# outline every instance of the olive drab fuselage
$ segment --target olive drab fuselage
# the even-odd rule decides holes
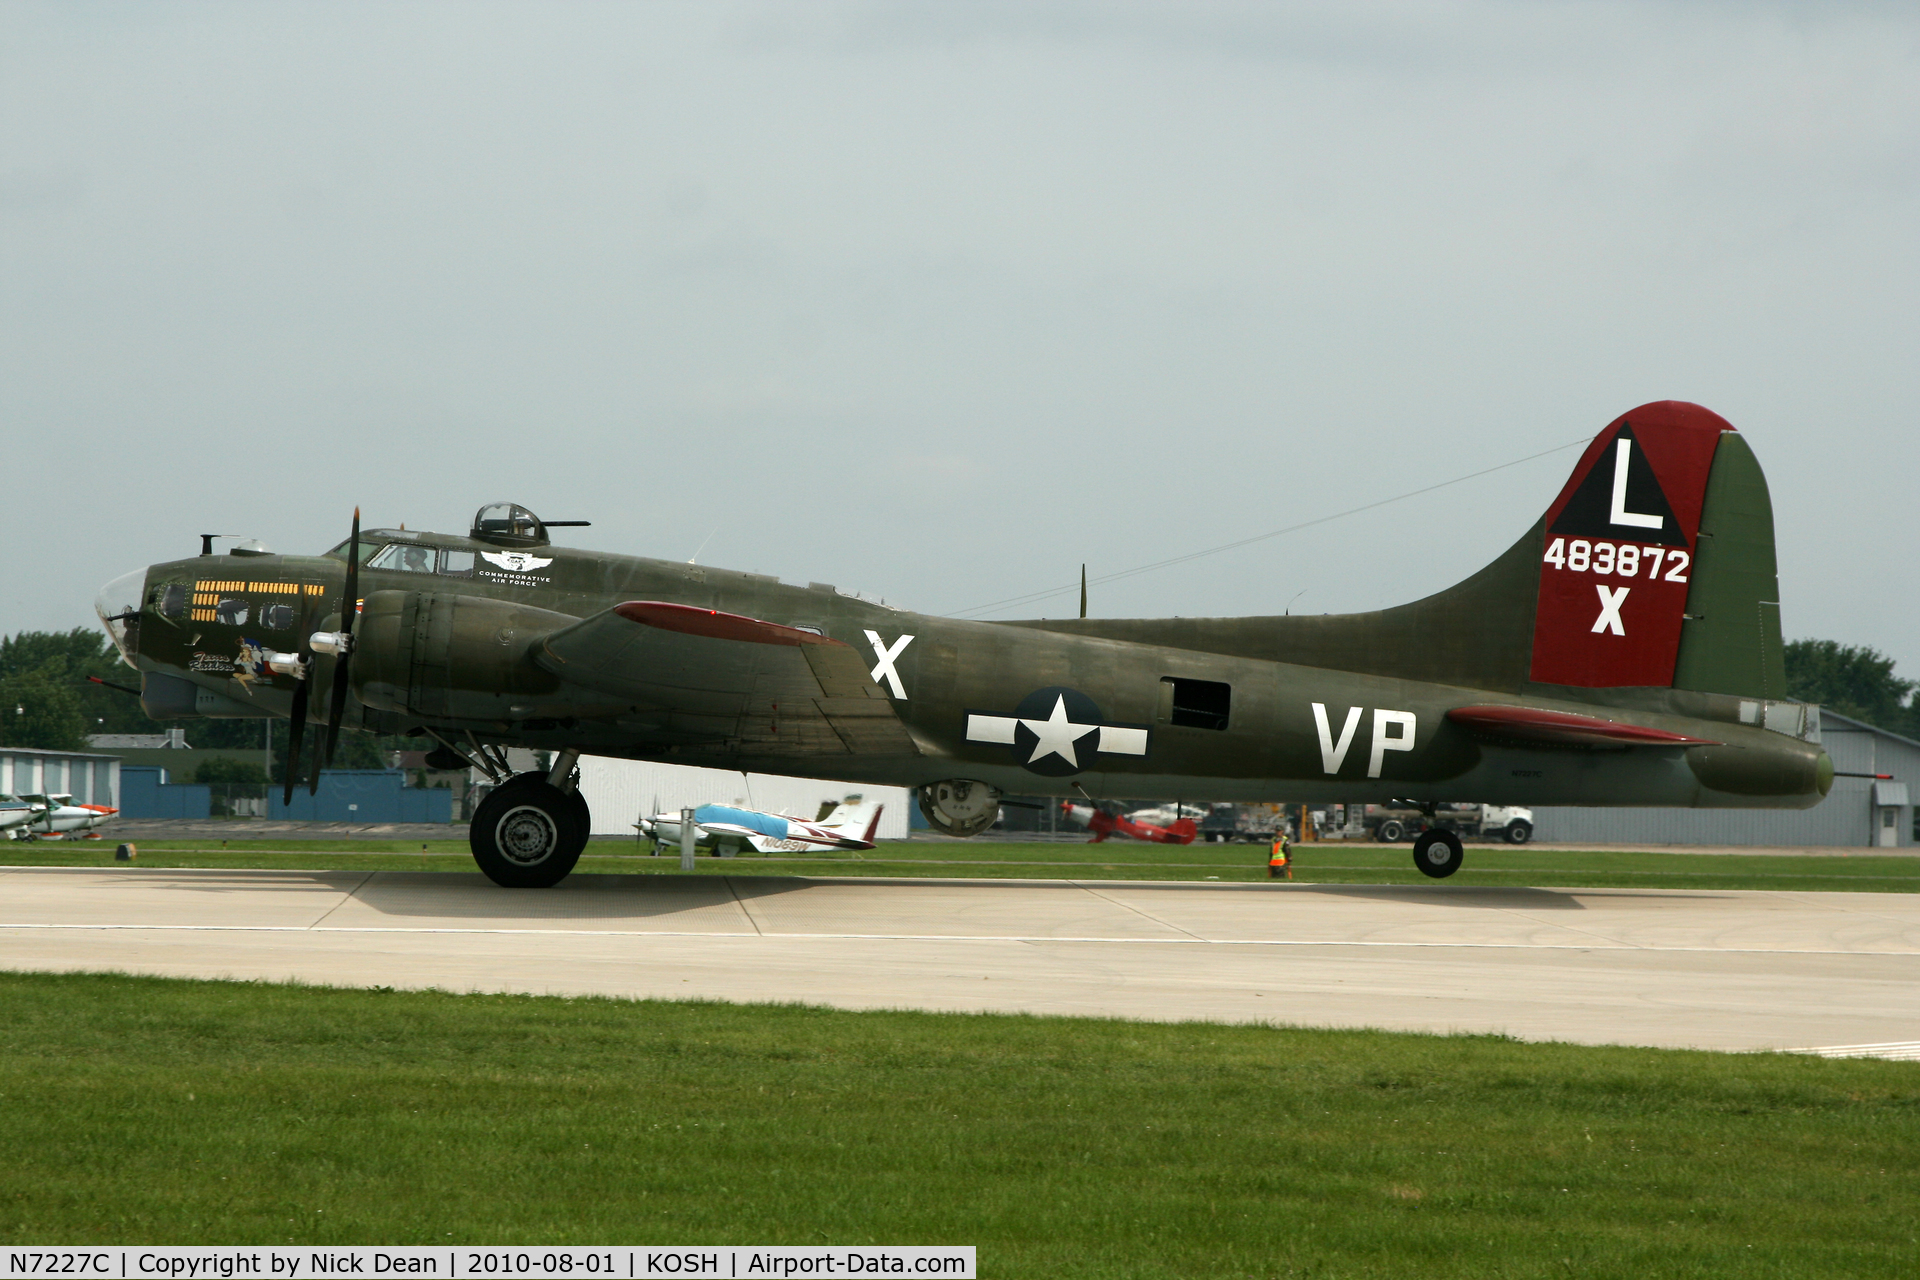
[[[1466,800],[1515,805],[1613,804],[1804,808],[1822,797],[1832,769],[1811,733],[1774,731],[1774,701],[1673,687],[1577,688],[1533,682],[1514,621],[1536,604],[1530,585],[1547,532],[1539,525],[1506,556],[1462,587],[1400,610],[1339,617],[993,623],[955,620],[888,607],[820,585],[792,586],[762,575],[545,545],[510,547],[473,537],[392,530],[363,532],[360,615],[346,728],[393,734],[426,731],[447,739],[906,786],[969,778],[1017,795],[1351,802]],[[345,550],[322,556],[207,554],[149,568],[131,648],[153,714],[288,715],[297,679],[264,665],[263,652],[298,648],[309,633],[339,629]],[[629,602],[655,602],[757,620],[825,642],[860,688],[842,682],[835,695],[885,732],[831,734],[794,708],[735,687],[666,707],[606,678],[575,679],[548,641],[569,628]],[[1670,746],[1565,745],[1503,738],[1449,720],[1454,709],[1488,703],[1628,720],[1688,742]],[[316,697],[328,687],[334,659],[316,653],[308,670]]]

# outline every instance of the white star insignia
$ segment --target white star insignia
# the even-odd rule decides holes
[[[1027,764],[1034,764],[1047,755],[1060,755],[1071,767],[1079,768],[1075,747],[1078,741],[1098,729],[1099,725],[1084,725],[1071,722],[1064,708],[1064,696],[1059,696],[1050,717],[1045,720],[1022,719],[1020,723],[1036,734],[1038,740]]]

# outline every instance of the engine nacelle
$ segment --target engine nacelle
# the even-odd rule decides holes
[[[351,677],[355,694],[366,705],[382,710],[435,718],[501,720],[522,718],[516,706],[555,692],[560,681],[531,662],[528,649],[547,634],[579,621],[573,616],[507,601],[455,593],[385,590],[366,596],[354,637]]]

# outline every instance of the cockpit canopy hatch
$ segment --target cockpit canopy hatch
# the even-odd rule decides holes
[[[545,526],[530,510],[517,504],[501,502],[484,505],[476,513],[470,535],[474,539],[508,546],[540,546],[548,544],[549,539]]]

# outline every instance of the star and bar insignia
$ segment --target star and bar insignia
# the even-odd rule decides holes
[[[968,712],[965,737],[970,742],[1004,744],[1012,748],[1013,761],[1030,771],[1045,776],[1065,776],[1087,770],[1096,754],[1144,757],[1148,751],[1150,731],[1147,726],[1109,723],[1089,696],[1070,688],[1053,686],[1026,695],[1012,715]]]

